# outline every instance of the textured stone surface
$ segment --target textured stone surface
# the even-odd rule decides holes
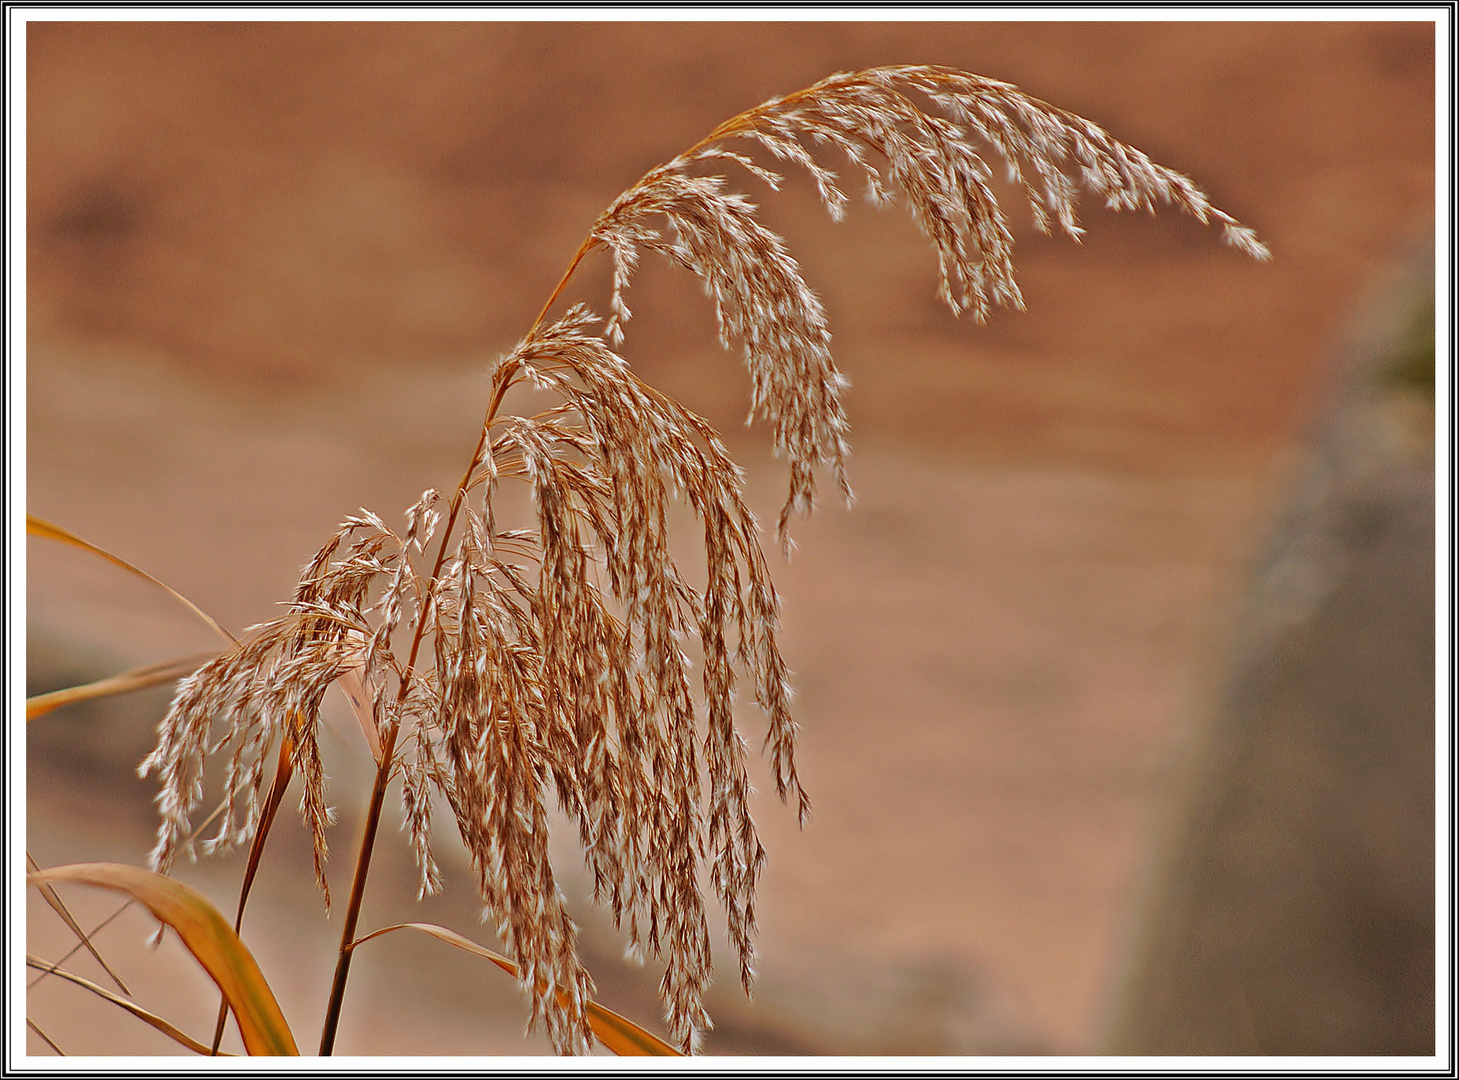
[[[1121,1043],[1132,1053],[1425,1055],[1435,1053],[1435,491],[1430,397],[1391,385],[1396,337],[1354,343],[1344,381],[1316,432],[1251,589],[1184,836],[1170,870]],[[1403,305],[1427,316],[1420,298],[1433,287],[1431,251]]]

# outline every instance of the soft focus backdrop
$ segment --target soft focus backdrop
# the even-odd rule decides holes
[[[804,732],[800,772],[816,804],[810,827],[762,794],[761,979],[749,1005],[725,972],[707,1050],[743,1053],[1431,1052],[1433,1044],[1432,389],[1386,375],[1432,282],[1435,30],[1426,23],[31,23],[28,42],[27,506],[157,574],[236,631],[269,617],[334,524],[363,505],[394,521],[426,486],[449,487],[471,453],[492,359],[524,333],[598,211],[637,177],[738,111],[841,70],[890,63],[943,63],[1012,82],[1184,172],[1271,245],[1273,262],[1254,264],[1188,218],[1115,215],[1087,204],[1083,245],[1039,236],[1012,202],[1027,312],[960,322],[935,299],[935,257],[905,212],[857,204],[834,226],[799,182],[777,197],[743,180],[827,304],[839,362],[851,380],[853,510],[826,499],[776,570]],[[29,728],[28,843],[39,862],[144,858],[154,823],[150,784],[135,779],[165,694],[37,719]],[[340,1031],[341,1054],[541,1053],[510,982],[488,966],[424,940],[383,942],[358,958]],[[32,691],[213,647],[206,630],[158,593],[78,551],[30,542],[27,620]],[[744,465],[761,519],[773,518],[786,479],[763,430],[743,428],[749,380],[715,342],[710,305],[684,273],[648,263],[633,287],[626,353],[642,375],[719,425]],[[314,893],[298,819],[282,816],[244,929],[304,1045],[316,1040],[338,931]],[[180,956],[145,954],[146,920],[129,914],[101,936],[147,1002],[204,1038],[217,1005]],[[31,992],[31,1015],[69,1052],[167,1052],[163,1039],[53,980]],[[363,926],[423,917],[478,935],[469,867],[448,861],[446,895],[417,908],[405,845],[386,832]],[[656,1023],[655,973],[624,966],[612,928],[578,902],[601,1000],[636,1019]],[[343,893],[370,769],[360,736],[342,724],[331,761],[336,893]],[[1320,581],[1270,616],[1262,584],[1298,535],[1342,533]],[[240,858],[180,869],[231,911]],[[1358,517],[1302,518],[1350,490],[1329,477],[1361,476]],[[59,954],[65,936],[43,907],[31,907],[31,950]],[[1337,689],[1321,667],[1403,680],[1391,694],[1361,677]],[[576,904],[587,890],[565,842],[561,867]],[[604,304],[602,264],[584,275],[580,299]],[[77,890],[76,907],[99,920],[114,902]],[[1358,427],[1335,465],[1326,433]],[[1370,561],[1379,584],[1342,589]]]

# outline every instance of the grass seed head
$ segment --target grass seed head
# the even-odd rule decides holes
[[[722,342],[741,347],[751,379],[751,416],[766,420],[791,477],[777,532],[788,551],[790,517],[813,507],[817,470],[828,468],[846,498],[847,422],[824,309],[780,237],[759,221],[754,203],[705,170],[729,163],[776,189],[782,176],[752,153],[807,172],[833,219],[848,205],[837,175],[811,148],[843,155],[878,205],[899,192],[938,256],[940,297],[956,313],[1024,306],[1014,275],[1012,236],[983,155],[992,150],[1026,194],[1036,226],[1079,237],[1077,198],[1086,189],[1116,211],[1169,205],[1223,228],[1225,241],[1257,259],[1269,255],[1252,232],[1212,205],[1190,181],[1085,121],[996,81],[938,67],[891,67],[836,75],[729,119],[698,145],[643,176],[600,215],[548,307],[589,250],[606,248],[614,269],[606,324],[579,304],[549,323],[547,313],[498,365],[480,447],[447,510],[433,489],[411,507],[399,535],[369,510],[348,518],[304,568],[289,612],[181,683],[142,772],[159,775],[161,822],[151,864],[163,871],[191,848],[190,817],[202,800],[205,756],[230,747],[223,820],[211,848],[246,842],[258,826],[264,755],[288,732],[321,887],[329,821],[317,735],[322,694],[341,673],[361,668],[377,731],[389,733],[422,896],[439,888],[431,800],[442,797],[473,862],[483,904],[555,1049],[570,1053],[590,1045],[585,1004],[592,989],[547,851],[550,803],[574,820],[597,900],[628,935],[630,951],[664,963],[660,987],[671,1037],[691,1050],[710,1023],[702,1002],[712,974],[703,877],[723,908],[744,989],[753,981],[756,883],[766,858],[749,811],[748,746],[736,725],[737,688],[745,681],[765,718],[764,743],[779,794],[805,822],[811,807],[797,775],[789,672],[778,646],[779,603],[737,467],[707,422],[638,379],[620,352],[630,314],[624,296],[644,250],[694,272],[712,300]],[[670,552],[670,506],[685,503],[703,528],[704,585],[692,586]],[[526,529],[499,530],[493,499],[504,481],[528,484],[535,516]],[[534,416],[496,415],[507,390],[528,385],[551,403]],[[425,574],[414,560],[436,546],[435,570]]]

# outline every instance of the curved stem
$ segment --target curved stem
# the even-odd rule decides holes
[[[600,243],[595,236],[597,226],[596,222],[594,228],[580,246],[557,285],[537,316],[526,336],[530,338],[540,327],[553,305],[561,295],[584,257]]]
[[[266,797],[257,830],[251,843],[240,891],[233,931],[240,934],[245,909],[261,860],[263,849],[293,772],[294,739],[292,732],[286,732],[280,747],[275,776]],[[225,995],[221,1000],[210,1051],[210,1056],[218,1056],[229,1012],[228,1002]],[[298,728],[299,718],[296,711],[293,715],[294,730]]]
[[[321,1035],[320,1056],[332,1056],[344,993],[353,951],[352,947],[385,795],[389,782],[396,736],[400,726],[397,722],[388,729],[384,738],[380,763],[371,795],[342,932],[341,944]]]
[[[395,744],[400,726],[398,720],[384,735],[381,758],[369,802],[342,932],[338,958],[321,1036],[320,1056],[332,1054],[352,956],[357,926],[384,798],[391,777]],[[397,705],[405,700],[452,532],[485,449],[492,423],[512,380],[504,376],[494,390],[474,453],[453,497],[417,623],[407,664],[397,696]],[[540,327],[587,254],[602,243],[597,237],[602,222],[601,217],[581,244],[526,335],[529,339]],[[673,161],[670,166],[715,142],[751,128],[766,110],[764,105],[728,119]],[[778,101],[774,107],[780,107],[810,93],[805,90]]]
[[[762,105],[725,120],[706,136],[669,162],[654,169],[642,177],[619,197],[619,202],[648,179],[666,168],[670,168],[713,143],[738,134],[752,127],[766,111],[766,106]],[[607,212],[596,222],[574,255],[558,283],[537,316],[526,336],[530,338],[539,329],[554,304],[559,298],[585,256],[601,244],[597,234]],[[811,92],[807,89],[777,100],[775,108],[797,101]]]
[[[353,946],[385,795],[390,781],[394,760],[393,756],[400,725],[398,721],[384,731],[379,763],[367,810],[339,947],[336,966],[321,1035],[320,1056],[332,1055],[353,952]],[[419,613],[408,659],[397,695],[397,704],[403,703],[407,695],[441,569],[444,564],[449,542],[473,476],[483,457],[492,424],[510,383],[504,378],[494,390],[473,455],[453,496],[437,555],[428,582],[425,600]]]

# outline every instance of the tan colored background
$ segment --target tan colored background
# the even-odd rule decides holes
[[[892,62],[945,63],[1005,80],[1092,119],[1195,180],[1271,245],[1274,262],[1250,263],[1191,220],[1086,212],[1084,244],[1041,238],[1016,217],[1027,314],[1001,313],[983,327],[955,319],[935,301],[935,257],[906,214],[861,206],[833,226],[802,185],[760,200],[828,306],[840,364],[851,378],[853,511],[828,503],[797,529],[798,555],[777,569],[815,821],[802,833],[770,796],[757,815],[771,857],[761,885],[761,981],[753,1007],[725,987],[710,1050],[767,1053],[1091,1053],[1106,1049],[1211,714],[1246,582],[1293,474],[1293,454],[1337,377],[1331,360],[1354,335],[1382,336],[1402,320],[1397,268],[1434,225],[1434,30],[1428,23],[739,24],[30,24],[28,47],[28,507],[154,571],[235,630],[267,618],[333,524],[362,504],[393,518],[427,486],[450,486],[471,450],[491,360],[524,332],[595,215],[619,190],[735,112],[839,70]],[[29,843],[40,862],[144,857],[152,790],[132,777],[164,701],[154,697],[32,724]],[[388,942],[357,966],[339,1042],[342,1054],[537,1052],[515,1036],[524,1015],[502,978],[429,943]],[[33,683],[54,682],[211,647],[206,632],[147,588],[74,552],[32,542],[28,582]],[[763,431],[740,427],[749,394],[743,370],[714,344],[710,309],[692,280],[648,264],[634,287],[627,353],[643,374],[727,431],[763,517],[773,517],[785,482]],[[284,820],[246,929],[304,1045],[316,1038],[336,930],[312,895],[296,822]],[[32,992],[32,1014],[69,1052],[163,1052],[161,1040],[49,983]],[[389,835],[364,920],[430,916],[473,930],[469,874],[453,862],[446,897],[422,913],[409,902],[404,851]],[[607,1005],[653,1020],[652,974],[620,968],[614,936],[585,912],[590,956]],[[138,956],[127,970],[196,1035],[210,1030],[213,1006],[176,961]],[[344,890],[365,753],[343,734],[332,763],[337,891]],[[238,860],[183,871],[230,907]],[[140,919],[107,933],[119,955],[141,952]],[[599,266],[583,276],[582,298],[603,306]],[[33,912],[33,945],[61,939]]]

